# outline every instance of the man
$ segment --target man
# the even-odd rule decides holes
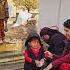
[[[5,37],[4,28],[4,21],[8,21],[7,20],[9,16],[8,7],[7,0],[0,0],[0,43],[3,43]]]
[[[51,54],[50,55],[52,58],[53,60],[55,57],[55,60],[48,65],[44,70],[50,70],[51,68],[55,68],[53,69],[58,68],[60,69],[58,70],[70,70],[70,19],[66,20],[68,21],[65,21],[63,25],[64,25],[65,36],[67,37],[66,48],[65,46],[65,51],[62,56],[59,56]]]

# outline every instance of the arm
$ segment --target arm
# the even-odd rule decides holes
[[[27,49],[25,49],[24,53],[25,59],[26,61],[31,62],[32,62],[32,58],[29,57]]]
[[[57,59],[62,57],[63,55],[60,56],[60,55],[53,54],[52,59],[53,61]]]
[[[53,67],[59,67],[61,65],[59,64],[66,63],[70,63],[70,51],[67,55],[60,57],[62,58],[56,59],[56,60],[52,62]]]
[[[44,70],[49,70],[54,67],[54,68],[59,67],[61,67],[59,66],[63,63],[70,63],[70,52],[67,56],[66,54],[65,56],[58,59],[57,59],[48,65]]]
[[[63,56],[62,54],[62,56],[54,54],[53,54],[50,52],[46,50],[44,53],[45,54],[45,58],[49,57],[50,58],[53,60],[55,60]]]
[[[33,58],[29,57],[27,49],[25,49],[24,54],[26,62],[27,61],[30,63],[32,63],[37,65],[41,62],[39,60],[31,59]]]
[[[48,50],[54,54],[61,55],[62,55],[65,44],[64,43],[62,36],[58,34],[56,34],[51,38],[51,42]]]

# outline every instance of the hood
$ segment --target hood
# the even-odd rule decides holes
[[[39,41],[41,45],[41,43],[40,38],[38,34],[36,33],[30,33],[27,38],[25,44],[26,48],[28,45],[28,41],[29,43],[32,38],[37,38]]]
[[[45,27],[41,29],[40,34],[41,37],[47,34],[48,35],[51,37],[52,36],[57,33],[57,34],[61,34],[58,30],[54,29],[51,29],[47,27]]]

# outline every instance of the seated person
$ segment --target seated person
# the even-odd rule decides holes
[[[57,30],[55,29],[51,29],[47,27],[45,27],[41,29],[40,34],[40,35],[43,40],[44,41],[49,45],[48,50],[49,51],[54,54],[58,55],[62,55],[64,49],[65,43],[64,44],[65,36]]]
[[[70,19],[66,20],[68,21],[65,21],[63,25],[64,25],[64,28],[65,34],[67,38],[66,46],[64,50],[64,52],[62,56],[58,56],[53,54],[50,54],[50,57],[55,60],[51,62],[44,70],[50,70],[52,68],[59,68],[59,70],[70,70]]]
[[[43,67],[45,63],[45,57],[47,60],[49,56],[49,52],[45,50],[41,43],[39,35],[36,33],[30,33],[25,43],[25,47],[26,47],[24,52],[25,60],[24,66],[24,70],[41,70]],[[48,56],[48,57],[47,58],[47,56]]]

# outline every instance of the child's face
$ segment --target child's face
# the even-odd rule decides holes
[[[38,39],[33,39],[30,43],[29,45],[33,48],[37,48],[40,47],[40,44]]]

